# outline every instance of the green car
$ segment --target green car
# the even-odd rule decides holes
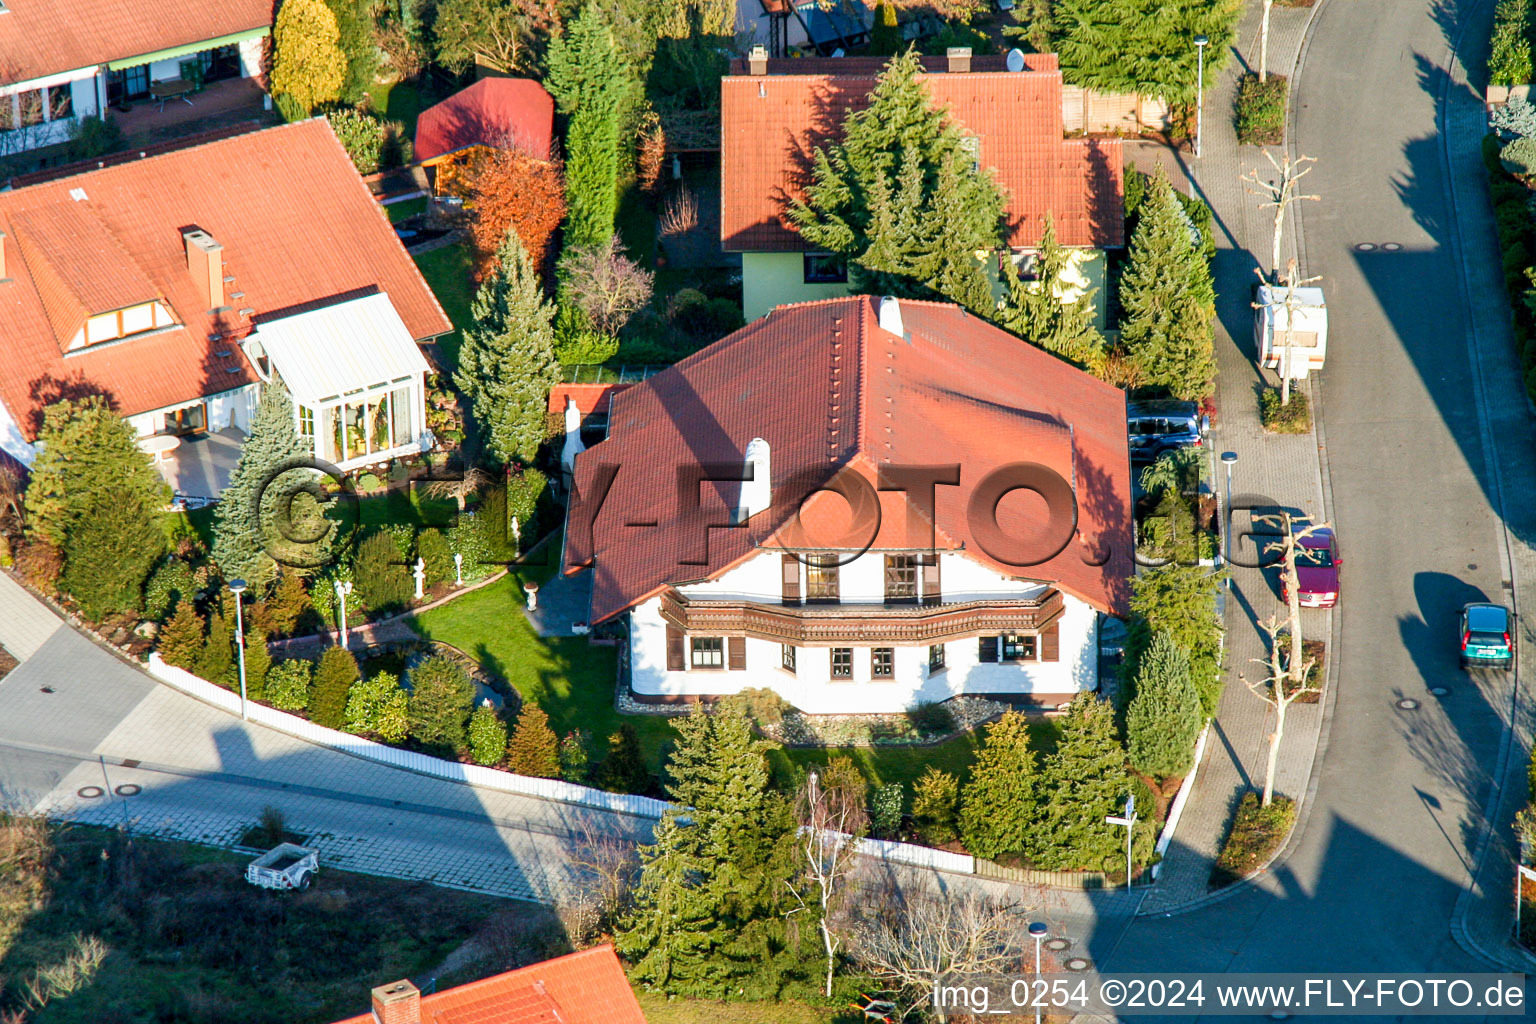
[[[1513,616],[1506,606],[1488,603],[1472,603],[1464,606],[1460,621],[1461,668],[1481,667],[1507,669],[1513,666],[1514,654],[1511,638],[1512,634]]]

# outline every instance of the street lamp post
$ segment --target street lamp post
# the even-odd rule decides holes
[[[1195,143],[1195,156],[1198,160],[1202,154],[1203,116],[1203,59],[1204,49],[1209,43],[1208,37],[1204,35],[1197,35],[1193,41],[1197,48],[1197,119]]]
[[[1127,873],[1126,887],[1129,891],[1132,886],[1132,842],[1136,820],[1134,795],[1127,795],[1125,807],[1125,812],[1123,816],[1107,816],[1105,820],[1109,824],[1127,827],[1126,855]]]
[[[1226,587],[1230,590],[1231,586],[1230,563],[1230,552],[1232,520],[1232,468],[1239,458],[1235,451],[1226,451],[1221,454],[1220,458],[1226,470],[1226,495],[1224,533],[1223,541],[1224,559],[1228,567],[1228,575],[1226,579]]]
[[[247,692],[245,657],[245,644],[243,632],[242,597],[248,586],[243,579],[233,579],[228,582],[228,589],[234,595],[236,615],[236,630],[241,706],[241,715],[244,721],[247,717]]]
[[[1048,932],[1048,926],[1043,922],[1031,922],[1028,927],[1028,933],[1035,941],[1035,978],[1037,982],[1041,973],[1041,944]],[[1040,1024],[1041,1018],[1041,1008],[1037,1000],[1035,1018],[1036,1024]]]
[[[347,620],[346,599],[352,591],[353,584],[350,580],[346,581],[337,580],[334,585],[340,607],[339,622],[339,631],[342,649],[347,649],[349,642]]]

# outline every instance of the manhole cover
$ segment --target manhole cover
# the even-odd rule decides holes
[[[1378,247],[1373,243],[1364,242],[1366,243],[1359,243],[1354,246],[1355,250],[1361,252],[1368,252],[1373,251]]]
[[[1476,570],[1478,567],[1478,563],[1467,563],[1467,570]]]
[[[1070,972],[1079,973],[1087,971],[1091,965],[1090,961],[1082,957],[1073,957],[1067,959],[1063,964],[1066,970]]]
[[[86,799],[94,799],[102,797],[105,791],[101,787],[92,785],[79,788],[76,792],[79,797]]]
[[[1443,697],[1449,694],[1448,688],[1441,686],[1435,686],[1429,688],[1428,692],[1433,696],[1438,697]]]
[[[1045,948],[1056,952],[1063,951],[1071,948],[1072,944],[1070,940],[1062,937],[1057,937],[1046,940],[1043,944]]]
[[[1410,698],[1404,698],[1397,701],[1396,705],[1399,709],[1408,710],[1414,710],[1420,708],[1420,701]]]
[[[138,784],[127,783],[114,787],[114,791],[117,795],[127,797],[139,794],[142,790]]]
[[[1403,248],[1401,244],[1393,242],[1388,242],[1386,243],[1382,243],[1381,248],[1384,251],[1394,252],[1399,251]]]

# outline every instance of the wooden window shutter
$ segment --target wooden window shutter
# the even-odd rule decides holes
[[[984,663],[998,663],[999,638],[995,636],[984,636],[979,638],[979,660]]]
[[[684,636],[681,630],[674,626],[668,625],[666,629],[667,639],[667,671],[684,671],[686,666]]]
[[[937,554],[924,556],[922,567],[922,603],[927,604],[937,604],[941,602],[940,568]]]
[[[1049,662],[1059,661],[1059,624],[1053,623],[1045,628],[1040,635],[1040,656],[1042,661]]]
[[[792,554],[786,553],[781,556],[782,603],[786,605],[798,605],[800,601],[800,563],[798,558]]]
[[[727,666],[729,670],[746,670],[746,654],[745,637],[739,636],[732,636],[727,638],[728,654],[728,662]]]

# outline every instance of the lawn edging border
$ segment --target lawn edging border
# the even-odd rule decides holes
[[[404,750],[322,726],[285,712],[248,700],[247,718],[301,739],[371,761],[449,781],[658,820],[670,806],[666,801],[648,797],[611,793],[557,780],[528,777],[487,767],[454,762],[413,751]],[[164,662],[157,652],[152,652],[145,666],[152,677],[204,702],[236,715],[241,711],[239,695]]]
[[[1195,783],[1212,723],[1208,721],[1200,734],[1194,751],[1193,766],[1183,781],[1170,809],[1154,849],[1159,859],[1151,868],[1152,878],[1155,883],[1159,875],[1163,859],[1174,837],[1176,829]]]

